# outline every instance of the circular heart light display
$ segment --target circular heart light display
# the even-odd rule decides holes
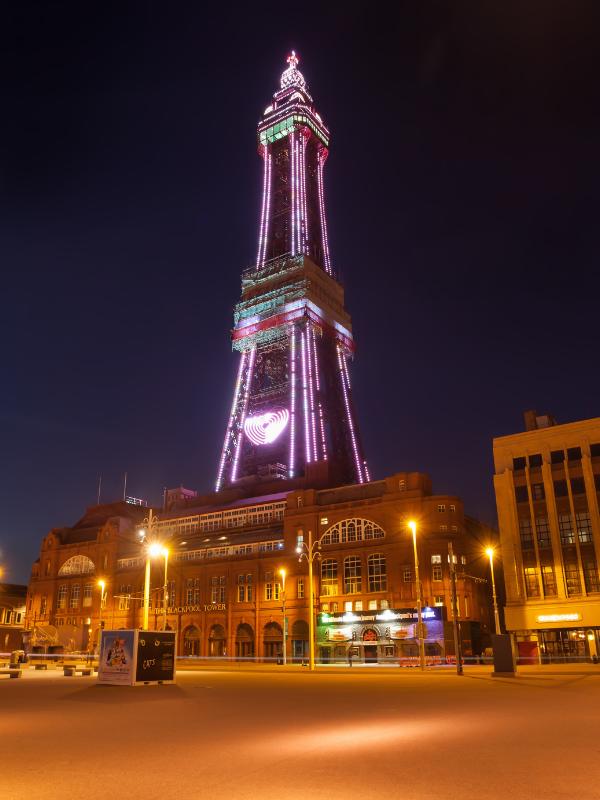
[[[246,419],[244,425],[244,429],[246,434],[253,444],[258,445],[262,445],[271,443],[276,440],[288,424],[289,418],[289,413],[287,409],[279,409],[275,411],[270,411],[263,414],[253,416]]]

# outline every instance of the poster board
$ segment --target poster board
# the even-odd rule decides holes
[[[98,683],[117,685],[143,685],[157,683],[175,683],[175,631],[143,631],[131,630],[102,630],[98,676]]]

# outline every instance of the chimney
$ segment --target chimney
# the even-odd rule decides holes
[[[528,431],[550,427],[556,425],[556,420],[551,414],[540,415],[539,416],[535,410],[529,410],[524,412],[525,429]]]

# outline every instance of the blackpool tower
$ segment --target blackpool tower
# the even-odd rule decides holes
[[[217,475],[216,490],[257,480],[306,478],[320,469],[310,466],[325,462],[331,483],[362,483],[370,480],[355,416],[348,363],[354,351],[351,321],[329,252],[324,189],[324,168],[328,153],[330,135],[310,96],[295,53],[291,52],[277,92],[258,125],[259,152],[264,163],[257,261],[242,273],[242,296],[234,311],[233,349],[240,353],[236,384]]]

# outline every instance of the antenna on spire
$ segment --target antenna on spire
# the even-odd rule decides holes
[[[292,50],[290,55],[287,58],[287,62],[290,66],[292,69],[296,69],[299,62],[299,59],[296,54],[294,50]]]

